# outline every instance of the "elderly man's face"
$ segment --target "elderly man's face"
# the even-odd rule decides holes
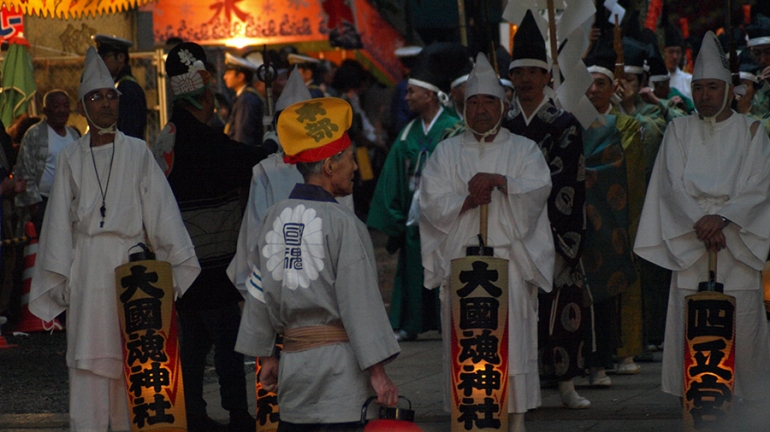
[[[466,120],[469,127],[477,133],[482,134],[494,128],[500,120],[503,110],[503,105],[500,99],[494,96],[481,94],[470,96],[466,101]]]
[[[715,79],[700,79],[692,82],[692,90],[693,102],[700,115],[704,117],[712,117],[717,116],[722,108],[725,94],[728,88],[727,83],[721,80]],[[727,105],[729,107],[729,99]]]
[[[354,182],[354,174],[358,167],[355,158],[353,148],[351,145],[336,159],[330,161],[332,169],[331,177],[332,195],[335,197],[340,197],[352,194]]]
[[[87,93],[84,98],[85,102],[85,107],[80,101],[78,104],[80,113],[85,114],[81,109],[86,108],[92,122],[97,126],[102,128],[106,128],[111,126],[117,122],[119,110],[119,93],[114,89],[100,89]]]
[[[604,113],[609,107],[612,95],[614,94],[615,86],[608,76],[597,72],[592,72],[593,82],[585,94],[594,106],[600,113]]]
[[[516,96],[520,102],[536,102],[543,98],[543,91],[550,80],[550,74],[545,70],[539,67],[525,66],[527,67],[516,67],[510,71],[509,77],[514,87]]]
[[[416,85],[410,84],[407,87],[407,92],[405,96],[405,100],[410,111],[419,114],[427,111],[430,107],[430,102],[433,97],[432,91]]]
[[[49,94],[45,101],[45,106],[43,111],[50,126],[55,129],[62,127],[67,123],[70,113],[70,99],[66,93],[58,92]]]

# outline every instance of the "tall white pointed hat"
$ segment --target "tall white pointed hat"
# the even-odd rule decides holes
[[[78,90],[78,99],[83,100],[84,96],[95,90],[108,88],[117,90],[113,79],[107,67],[102,59],[98,54],[94,47],[89,47],[87,51],[84,64],[85,64]]]
[[[692,81],[703,79],[715,79],[724,81],[729,85],[731,82],[731,73],[726,56],[717,37],[712,31],[708,31],[704,36],[698,56],[696,59],[693,72]]]
[[[495,71],[484,53],[480,52],[477,56],[475,65],[469,76],[466,86],[465,95],[466,100],[472,96],[479,94],[491,95],[505,101],[505,91]]]
[[[278,112],[283,110],[287,107],[296,103],[305,101],[311,99],[312,97],[307,86],[304,81],[298,67],[295,66],[290,75],[275,105],[275,111]]]

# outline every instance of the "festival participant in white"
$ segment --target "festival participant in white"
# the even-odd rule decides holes
[[[675,119],[667,128],[651,179],[634,248],[635,253],[645,259],[673,271],[667,316],[662,375],[662,391],[683,397],[684,297],[696,293],[698,285],[707,274],[709,250],[718,252],[718,279],[724,282],[725,293],[736,297],[735,368],[735,395],[750,401],[770,397],[770,342],[761,286],[761,272],[770,249],[770,163],[770,142],[760,123],[730,109],[733,93],[730,70],[718,40],[711,31],[705,35],[693,74],[692,95],[698,114]]]
[[[509,382],[508,408],[511,431],[524,431],[524,413],[541,405],[537,350],[538,288],[551,292],[554,267],[555,252],[546,205],[551,189],[551,174],[541,150],[534,141],[511,133],[500,126],[503,115],[507,110],[504,90],[484,53],[478,55],[475,67],[466,84],[466,121],[468,128],[464,133],[439,143],[424,168],[420,194],[422,254],[426,287],[441,287],[442,327],[444,335],[451,335],[449,287],[452,259],[465,256],[465,248],[479,233],[479,205],[489,204],[489,246],[493,246],[495,256],[508,260],[509,300]],[[451,359],[449,338],[444,336],[445,409],[449,410],[450,380],[449,370]]]
[[[78,92],[77,112],[86,117],[90,132],[60,151],[43,226],[31,288],[30,311],[47,322],[66,309],[68,346],[66,358],[69,369],[70,401],[70,426],[72,431],[128,431],[130,427],[127,397],[123,375],[124,364],[116,298],[115,268],[128,262],[128,249],[148,238],[159,260],[171,262],[176,293],[181,296],[199,274],[200,267],[172,192],[163,174],[144,141],[129,137],[116,129],[120,93],[115,88],[107,67],[93,48],[89,48]]]

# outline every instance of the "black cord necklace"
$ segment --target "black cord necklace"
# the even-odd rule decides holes
[[[102,186],[97,168],[93,151],[93,144],[90,149],[91,151],[92,160],[95,171],[96,176],[102,198],[102,204],[100,208],[101,217],[100,228],[103,228],[104,224],[104,220],[106,215],[106,195],[110,180],[114,157],[115,149],[115,144],[113,141],[113,146],[111,155],[109,168],[107,180],[104,189],[102,189]]]

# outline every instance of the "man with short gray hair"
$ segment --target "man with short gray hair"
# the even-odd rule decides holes
[[[71,102],[69,96],[64,90],[54,89],[46,93],[43,99],[43,112],[45,116],[40,122],[30,127],[23,137],[20,149],[15,172],[17,177],[26,181],[27,186],[26,191],[15,196],[15,205],[25,212],[24,218],[32,221],[39,236],[47,202],[53,183],[56,161],[59,151],[79,138],[80,134],[73,128],[66,125],[70,115],[70,106]]]

